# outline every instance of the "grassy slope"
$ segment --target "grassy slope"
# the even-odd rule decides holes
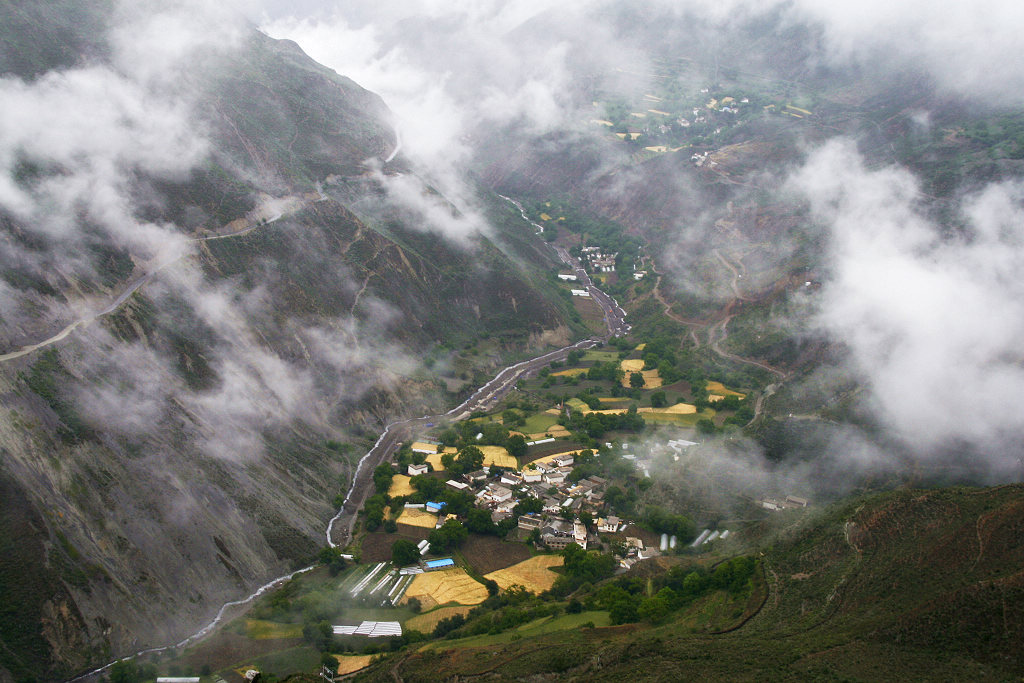
[[[931,491],[900,491],[848,502],[801,519],[773,537],[773,544],[764,548],[770,593],[761,612],[738,630],[718,635],[689,635],[681,622],[657,628],[623,627],[556,633],[454,652],[405,655],[397,670],[405,681],[427,680],[443,671],[449,678],[481,672],[484,658],[493,680],[507,680],[533,674],[560,674],[560,680],[831,680],[998,680],[1020,675],[1024,668],[1021,646],[1024,639],[1024,535],[1024,486],[1007,486],[994,489],[943,489]],[[366,673],[365,680],[385,679],[396,662],[392,660]]]

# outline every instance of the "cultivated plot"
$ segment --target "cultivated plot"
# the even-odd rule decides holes
[[[407,602],[409,598],[418,598],[425,609],[430,609],[436,606],[451,603],[462,605],[478,605],[488,597],[487,589],[460,568],[417,574],[406,590],[402,603]]]
[[[397,520],[397,524],[403,524],[418,527],[432,529],[436,528],[437,516],[422,509],[414,508],[405,508]]]
[[[489,573],[484,577],[495,581],[501,589],[506,589],[513,585],[519,585],[532,592],[539,593],[551,588],[558,576],[551,568],[562,566],[563,558],[558,555],[538,555],[504,569]]]
[[[427,613],[418,615],[408,620],[404,623],[404,627],[408,630],[414,630],[424,633],[432,633],[437,624],[443,619],[458,615],[465,616],[474,607],[469,605],[458,605],[460,606],[441,607],[433,610]]]
[[[411,477],[405,475],[397,474],[392,478],[392,482],[388,492],[388,495],[392,497],[399,496],[407,496],[413,494],[415,491],[411,485]]]

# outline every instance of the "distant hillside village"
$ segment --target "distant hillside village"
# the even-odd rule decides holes
[[[574,543],[582,549],[611,549],[619,566],[626,569],[639,560],[682,549],[685,545],[695,548],[729,536],[729,529],[706,529],[699,534],[686,517],[664,513],[658,518],[632,519],[615,513],[615,505],[624,498],[629,482],[596,474],[607,470],[600,461],[619,464],[612,469],[620,474],[627,470],[649,481],[651,463],[658,457],[677,459],[699,443],[683,439],[670,439],[653,447],[646,456],[639,458],[629,451],[629,443],[604,442],[596,449],[559,450],[553,436],[523,443],[526,447],[551,447],[554,451],[519,466],[507,448],[485,445],[455,449],[425,435],[402,446],[395,464],[380,466],[375,477],[380,491],[387,491],[392,519],[371,519],[368,526],[395,529],[400,525],[430,530],[430,535],[415,546],[420,556],[449,553],[466,532],[492,534],[559,552]],[[425,559],[414,572],[438,569]],[[484,441],[484,432],[479,432],[471,440]],[[515,442],[523,435],[512,434]]]

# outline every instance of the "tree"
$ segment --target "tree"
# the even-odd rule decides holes
[[[655,595],[642,600],[637,610],[638,617],[655,624],[663,623],[670,614],[675,597],[674,592],[669,588],[664,588]]]
[[[464,472],[471,472],[480,469],[483,464],[485,456],[481,450],[475,446],[468,446],[459,451],[456,461]]]
[[[394,472],[390,464],[384,463],[375,468],[373,476],[374,484],[376,492],[380,494],[386,494],[390,487],[393,479]]]
[[[485,535],[495,534],[497,529],[491,518],[491,516],[486,510],[478,508],[474,508],[469,511],[465,525],[469,532]]]
[[[445,485],[440,479],[427,475],[416,475],[409,480],[411,486],[428,500],[434,499],[440,496],[445,490]]]
[[[452,471],[452,474],[457,475],[462,473],[460,472],[455,472],[454,469],[456,467],[455,462],[456,454],[452,453],[446,453],[442,455],[441,460],[442,466],[446,469],[444,470]]]
[[[696,423],[697,432],[707,435],[713,435],[719,430],[710,418],[701,418]]]
[[[525,456],[527,449],[527,444],[525,438],[519,434],[514,434],[509,437],[506,447],[510,455],[517,458]]]
[[[328,567],[329,575],[335,576],[343,570],[347,564],[345,558],[341,557],[341,548],[323,547],[318,554],[318,559],[320,563]]]
[[[634,372],[630,374],[629,383],[632,388],[642,388],[645,384],[645,380],[643,376],[640,372]]]
[[[439,528],[431,532],[428,538],[432,552],[442,552],[447,551],[459,546],[465,540],[468,535],[466,528],[458,520],[450,519]]]
[[[339,666],[339,662],[331,653],[323,652],[321,658],[321,666],[327,668],[332,674],[336,674]]]
[[[455,446],[459,438],[458,432],[452,428],[448,428],[440,433],[439,440],[444,446]]]
[[[667,404],[667,400],[666,395],[664,391],[657,391],[652,393],[650,398],[651,406],[656,408],[665,407]]]
[[[416,563],[420,557],[420,553],[416,544],[409,540],[405,539],[398,539],[392,545],[392,555],[391,559],[394,564],[400,566],[404,566]]]

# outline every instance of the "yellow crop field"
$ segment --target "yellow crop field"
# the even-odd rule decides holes
[[[566,437],[570,435],[570,433],[564,426],[556,424],[551,427],[543,433],[531,434],[531,440],[537,440],[547,438],[548,433],[552,437],[556,438],[561,437]]]
[[[413,442],[410,447],[415,451],[426,451],[430,453],[434,453],[437,449],[437,445],[423,442]]]
[[[461,615],[465,616],[472,608],[472,606],[465,605],[437,608],[427,613],[418,615],[406,621],[403,625],[405,629],[417,630],[423,633],[431,633],[434,629],[440,620],[457,615]]]
[[[730,395],[735,395],[744,398],[745,394],[726,388],[721,382],[715,381],[707,381],[706,386],[707,390],[712,393],[723,396]]]
[[[589,370],[586,368],[572,368],[570,369],[562,370],[555,372],[549,373],[553,376],[570,376],[582,374],[586,374]]]
[[[496,465],[506,468],[514,468],[518,467],[518,462],[516,458],[510,455],[505,447],[495,446],[478,446],[484,455],[484,465]]]
[[[636,361],[623,361],[623,365],[627,363],[640,363],[640,368],[633,370],[627,370],[623,367],[627,374],[623,377],[622,384],[623,387],[630,387],[630,375],[634,372],[640,372],[645,381],[643,388],[650,389],[661,387],[663,383],[661,378],[656,369],[650,370],[642,370],[643,361],[638,360]]]
[[[532,592],[537,593],[550,589],[553,585],[558,576],[551,568],[563,565],[563,557],[556,555],[538,555],[506,568],[487,574],[485,578],[494,580],[502,589],[506,589],[513,585],[519,585]]]
[[[639,408],[637,412],[644,413],[677,414],[692,414],[698,412],[695,405],[683,403],[676,403],[678,404],[663,408]]]
[[[431,529],[436,528],[437,516],[422,509],[414,508],[404,508],[396,523]]]
[[[388,496],[405,496],[413,494],[415,492],[410,483],[411,477],[405,475],[397,474],[392,478],[392,482],[388,492]]]
[[[461,568],[430,572],[416,575],[402,599],[403,604],[413,597],[419,599],[424,609],[428,609],[448,603],[454,603],[464,605],[477,605],[484,601],[488,595],[486,588],[471,577]]]
[[[369,666],[374,659],[374,655],[346,655],[337,654],[333,655],[339,664],[337,672],[337,676],[341,676],[357,672]]]
[[[623,371],[627,373],[643,371],[644,361],[641,359],[627,359],[621,361],[620,366]]]
[[[683,403],[679,403],[665,408],[639,407],[637,412],[645,415],[654,414],[673,415],[692,414],[698,412],[695,405]],[[584,414],[594,413],[603,414],[623,414],[627,412],[628,408],[616,408],[614,409],[588,410],[584,411]]]
[[[652,109],[648,109],[647,111],[654,114],[664,116],[670,116],[671,114],[672,113],[660,110]]]

